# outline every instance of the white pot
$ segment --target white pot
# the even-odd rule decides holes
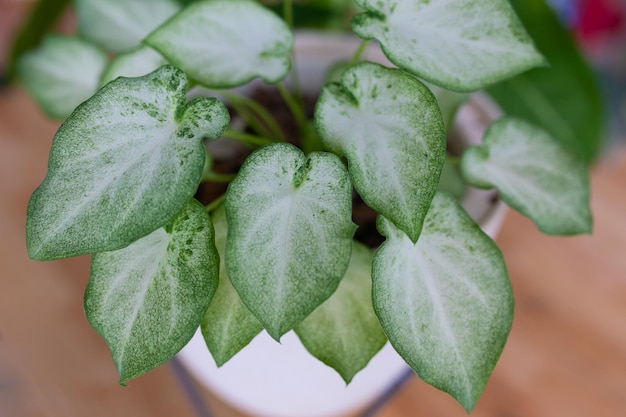
[[[199,330],[193,338],[177,357],[193,377],[240,411],[258,417],[327,417],[344,415],[364,407],[378,398],[406,373],[408,368],[389,343],[373,358],[366,368],[356,375],[348,387],[336,372],[309,354],[292,331],[283,336],[280,344],[273,340],[266,332],[262,332],[244,349],[219,369],[217,368]],[[315,92],[323,82],[323,77],[330,65],[340,60],[348,60],[360,42],[353,37],[322,36],[303,33],[296,38],[297,67],[304,92]],[[460,109],[454,129],[465,144],[479,143],[488,122],[497,116],[497,109],[483,96],[472,96],[466,105]],[[493,237],[499,228],[504,214],[504,205],[495,198],[495,193],[470,189],[462,202],[468,211],[487,233]],[[390,65],[377,48],[371,48],[365,53],[364,58]]]

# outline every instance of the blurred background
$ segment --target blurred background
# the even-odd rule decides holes
[[[489,417],[626,416],[626,0],[549,0],[549,9],[542,0],[511,1],[542,52],[548,57],[558,76],[536,70],[488,91],[507,112],[533,118],[539,99],[549,103],[574,130],[571,135],[559,138],[591,162],[594,235],[569,238],[541,236],[529,220],[509,212],[497,241],[505,256],[516,298],[516,314],[510,339],[481,400],[472,415]],[[29,196],[44,177],[52,137],[61,122],[48,119],[15,78],[15,62],[19,55],[37,46],[46,31],[74,33],[74,17],[63,1],[0,0],[0,417],[53,416],[239,416],[237,412],[194,383],[175,363],[161,367],[121,388],[117,383],[117,375],[105,344],[87,324],[82,309],[82,295],[89,273],[88,257],[43,263],[27,260],[24,238],[25,213]],[[449,397],[411,376],[369,416],[462,416],[466,413]],[[536,121],[559,137],[552,119]],[[520,84],[536,89],[539,95],[518,93]]]

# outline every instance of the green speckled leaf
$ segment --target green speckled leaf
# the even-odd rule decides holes
[[[75,0],[79,33],[86,38],[100,45],[111,52],[124,52],[139,46],[142,40],[154,29],[165,21],[179,10],[180,6],[175,0]]]
[[[484,387],[501,353],[511,327],[513,312],[513,298],[503,258],[495,243],[484,234],[453,198],[438,193],[434,199],[419,240],[416,245],[390,222],[381,217],[378,223],[379,230],[387,239],[375,254],[372,271],[374,308],[392,346],[424,381],[452,395],[468,412],[472,410]]]
[[[357,4],[367,10],[353,18],[352,29],[357,35],[366,39],[377,39],[388,58],[399,67],[433,83],[457,91],[474,91],[545,63],[544,59],[536,50],[531,40],[507,0],[356,0]]]
[[[103,86],[120,76],[129,77],[137,77],[149,74],[161,66],[166,65],[167,61],[157,52],[151,48],[146,46],[142,46],[131,51],[116,56],[109,64],[105,70],[100,80],[100,85]]]
[[[271,83],[281,80],[288,72],[290,67],[289,54],[293,45],[293,36],[287,24],[275,14],[266,8],[250,0],[212,0],[192,4],[149,35],[145,42],[159,51],[171,62],[185,71],[191,78],[209,88],[227,88],[242,85],[257,77]]]
[[[434,96],[423,84],[413,77],[395,69],[389,69],[373,63],[365,62],[345,71],[341,84],[329,84],[323,89],[315,111],[316,128],[325,147],[347,158],[350,175],[358,193],[369,206],[392,221],[415,241],[419,235],[424,218],[437,187],[445,156],[445,134],[441,114]]]
[[[167,229],[161,228],[121,250],[95,254],[92,260],[91,275],[85,294],[85,312],[91,325],[106,340],[123,383],[144,373],[171,359],[192,338],[217,287],[219,257],[215,247],[213,227],[202,205],[192,199]]]
[[[224,364],[242,349],[259,333],[263,330],[263,326],[242,302],[227,276],[224,258],[227,234],[227,225],[224,205],[221,205],[211,214],[215,228],[215,243],[220,256],[219,285],[216,293],[201,323],[201,330],[206,343],[217,365],[220,366]]]
[[[296,333],[308,351],[323,362],[335,369],[348,384],[355,374],[365,367],[370,360],[383,346],[387,340],[372,307],[371,290],[371,267],[373,254],[370,249],[359,243],[353,242],[352,253],[348,269],[336,292],[295,328]]]
[[[483,140],[483,145],[467,149],[462,158],[461,167],[465,179],[472,185],[483,188],[496,188],[504,202],[532,219],[541,231],[548,234],[562,234],[566,235],[590,232],[592,223],[589,202],[589,184],[586,164],[581,157],[566,148],[542,129],[521,119],[509,117],[502,119],[490,126]]]
[[[101,89],[97,94],[77,108],[59,129],[53,140],[47,176],[30,198],[27,216],[27,248],[32,259],[45,260],[119,249],[146,235],[171,221],[195,193],[202,174],[205,157],[202,137],[218,138],[229,123],[228,112],[218,100],[207,98],[199,98],[185,104],[186,76],[179,70],[169,65],[140,78],[119,78]]]
[[[348,266],[355,227],[351,220],[351,186],[348,173],[338,157],[329,153],[315,152],[305,156],[299,149],[287,144],[273,144],[260,149],[248,157],[235,180],[230,184],[226,199],[226,210],[229,228],[226,249],[226,269],[233,285],[246,305],[264,326],[272,337],[277,339],[298,324],[335,291]]]
[[[39,48],[28,53],[21,57],[18,66],[18,74],[21,82],[49,117],[57,119],[65,119],[76,107],[95,93],[98,87],[98,81],[107,64],[107,58],[105,52],[92,44],[78,38],[55,35],[48,35]]]

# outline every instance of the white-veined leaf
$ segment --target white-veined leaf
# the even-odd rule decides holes
[[[483,188],[495,187],[504,201],[509,205],[533,220],[541,231],[548,234],[565,234],[590,233],[592,220],[589,204],[589,184],[586,164],[582,158],[562,145],[544,130],[521,119],[509,117],[500,120],[491,125],[484,137],[482,146],[471,147],[464,152],[461,162],[461,169],[466,180],[472,185]]]
[[[165,66],[142,78],[119,78],[103,87],[97,94],[77,108],[57,131],[51,149],[47,176],[30,198],[27,216],[27,248],[32,259],[45,260],[119,249],[171,221],[195,193],[203,171],[205,156],[202,137],[218,138],[229,123],[228,111],[217,99],[199,98],[185,104],[186,76],[179,70],[170,66]]]
[[[192,337],[199,325],[217,286],[219,259],[215,246],[213,228],[203,206],[192,199],[167,229],[161,228],[120,250],[95,254],[92,259],[91,275],[85,294],[85,311],[90,324],[106,341],[110,349],[122,383],[138,376],[158,366],[172,358]]]
[[[315,110],[315,125],[325,147],[347,158],[351,178],[358,193],[369,206],[392,221],[415,241],[419,235],[424,218],[437,187],[445,156],[445,134],[441,114],[435,98],[426,86],[413,77],[395,69],[389,69],[373,63],[364,62],[344,72],[341,84],[330,84],[323,88]]]
[[[152,48],[145,46],[141,46],[128,52],[120,54],[113,59],[106,68],[100,80],[100,85],[103,86],[120,76],[129,77],[139,77],[150,73],[162,66],[167,64],[167,60]]]
[[[511,326],[513,313],[513,298],[503,258],[495,243],[483,233],[452,197],[438,193],[434,199],[418,242],[414,245],[404,233],[387,220],[381,217],[378,223],[379,230],[387,239],[375,254],[372,271],[374,308],[392,346],[424,381],[452,395],[469,413],[481,394],[503,348]]]
[[[193,3],[149,35],[145,42],[159,51],[171,62],[182,69],[194,80],[209,88],[227,88],[242,85],[257,77],[271,83],[279,81],[288,73],[290,66],[289,54],[293,45],[293,35],[285,22],[265,7],[249,0],[213,0]]]
[[[20,79],[24,86],[35,99],[46,114],[50,117],[57,119],[65,119],[77,106],[97,92],[99,79],[107,64],[106,53],[95,45],[78,38],[55,35],[48,35],[38,49],[29,52],[20,58],[18,69]]]
[[[180,5],[174,0],[75,0],[79,33],[88,39],[100,45],[111,52],[123,52],[139,46],[142,40],[153,30],[173,15],[180,9]]]
[[[537,52],[530,38],[507,0],[392,0],[388,1],[370,0],[355,0],[366,12],[356,16],[352,23],[352,29],[359,36],[366,39],[377,39],[389,60],[403,69],[440,86],[459,91],[474,91],[545,63],[545,59]]]
[[[216,293],[201,323],[201,330],[206,343],[217,365],[220,366],[224,364],[242,349],[249,344],[254,337],[264,329],[262,325],[243,303],[227,276],[224,259],[227,234],[227,225],[224,205],[220,205],[212,214],[213,223],[215,228],[215,243],[220,256],[219,285]]]
[[[295,330],[302,343],[311,354],[336,370],[348,384],[355,374],[365,367],[371,359],[383,346],[387,339],[381,328],[372,306],[371,289],[371,277],[372,251],[361,243],[353,242],[351,259],[345,275],[335,293],[297,326]]]
[[[348,174],[338,157],[329,153],[314,152],[307,156],[294,146],[286,144],[273,144],[260,149],[248,157],[235,180],[230,184],[226,199],[226,210],[229,228],[226,249],[226,268],[233,285],[250,311],[257,317],[272,337],[276,339],[299,323],[335,291],[348,266],[355,227],[351,220],[351,186]]]

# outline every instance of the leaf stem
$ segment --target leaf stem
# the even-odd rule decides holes
[[[368,40],[363,40],[360,44],[359,46],[350,60],[348,64],[349,68],[350,67],[356,64],[361,58],[364,52],[370,41]]]
[[[254,99],[229,92],[225,91],[220,92],[226,99],[253,129],[259,133],[263,133],[267,136],[274,136],[279,141],[284,142],[285,138],[283,132],[278,123],[271,113],[262,105]],[[259,124],[257,119],[242,108],[246,107],[256,114],[261,121],[265,126]]]
[[[236,174],[222,174],[214,172],[210,172],[203,176],[202,181],[205,182],[228,183],[232,181],[236,176]]]
[[[225,200],[226,196],[226,194],[222,194],[222,195],[218,197],[210,203],[207,205],[205,207],[206,212],[209,213],[213,211]]]
[[[292,30],[293,28],[293,5],[292,0],[284,0],[283,3],[283,17],[285,21]]]
[[[307,119],[303,108],[297,101],[282,81],[276,85],[283,99],[287,105],[292,114],[296,120],[298,127],[298,129],[301,133],[305,131],[307,124]]]
[[[224,132],[223,137],[232,139],[246,143],[250,145],[258,147],[270,144],[277,142],[270,138],[265,137],[256,135],[249,134],[228,129]]]
[[[446,153],[445,159],[445,163],[456,166],[460,165],[461,158],[458,156],[451,155]]]

